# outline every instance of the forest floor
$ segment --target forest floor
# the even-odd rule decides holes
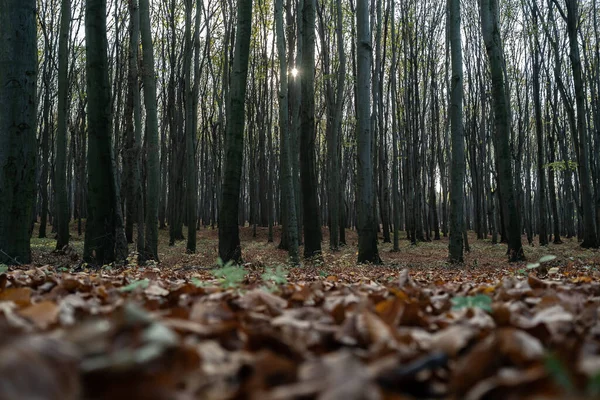
[[[255,239],[247,226],[241,233],[244,268],[217,266],[217,231],[209,228],[198,231],[197,254],[185,254],[185,240],[169,248],[167,231],[160,231],[159,264],[137,266],[133,254],[128,265],[89,268],[80,262],[84,239],[72,231],[71,250],[65,255],[54,254],[54,239],[32,239],[33,264],[9,268],[0,265],[0,399],[344,399],[403,399],[426,398],[478,399],[600,398],[600,252],[581,249],[575,239],[559,245],[524,247],[529,264],[544,260],[540,265],[506,263],[506,247],[470,236],[471,253],[467,253],[463,267],[447,265],[447,238],[414,246],[402,239],[400,252],[391,253],[391,244],[379,243],[383,266],[356,266],[356,232],[347,231],[347,245],[337,252],[325,251],[322,260],[294,268],[283,267],[288,253],[277,249],[279,230],[275,230],[275,243],[267,243],[267,229],[258,228]]]

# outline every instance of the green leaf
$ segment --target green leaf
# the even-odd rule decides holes
[[[125,292],[130,292],[135,290],[138,288],[146,289],[149,285],[149,281],[148,279],[144,279],[142,280],[138,280],[131,283],[125,286],[120,288],[120,291]]]
[[[590,396],[596,396],[600,395],[600,373],[598,373],[588,379],[587,388],[587,394]]]
[[[556,256],[552,255],[547,255],[545,256],[544,256],[539,259],[539,263],[543,263],[551,261],[557,258]]]
[[[570,376],[566,367],[556,355],[552,354],[547,354],[544,360],[544,366],[549,375],[552,377],[554,382],[564,389],[568,391],[572,391],[574,389],[573,384],[571,381]]]
[[[0,264],[0,274],[4,273],[8,271],[8,266],[4,264]]]
[[[285,284],[288,282],[287,278],[288,272],[285,268],[281,266],[277,266],[276,268],[268,268],[260,277],[265,281],[269,281],[273,283],[278,285]]]
[[[219,279],[224,287],[231,288],[239,286],[245,278],[246,272],[242,267],[234,266],[230,261],[223,267],[212,271],[213,276]]]
[[[478,294],[478,295],[466,297],[459,296],[453,298],[451,301],[453,304],[452,310],[458,310],[466,308],[480,308],[491,313],[492,309],[492,299],[488,296],[482,294]]]
[[[527,264],[526,268],[529,269],[534,269],[539,267],[540,265],[540,263],[531,263]]]

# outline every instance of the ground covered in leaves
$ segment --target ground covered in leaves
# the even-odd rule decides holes
[[[356,234],[348,232],[348,246],[337,252],[325,252],[322,260],[291,269],[283,265],[287,254],[266,241],[266,231],[259,230],[255,239],[250,228],[242,229],[243,252],[246,264],[241,268],[217,264],[216,232],[210,229],[199,231],[197,255],[184,255],[185,244],[168,247],[161,231],[160,264],[138,266],[133,254],[128,265],[91,268],[80,262],[81,239],[74,235],[71,249],[64,255],[52,254],[54,240],[33,239],[34,264],[0,269],[0,399],[412,399],[416,398],[487,399],[600,398],[600,253],[579,249],[575,240],[547,247],[525,247],[529,263],[506,264],[505,247],[470,238],[472,250],[462,268],[446,265],[447,240],[411,246],[403,240],[400,253],[391,253],[389,244],[380,245],[384,266],[356,266]]]

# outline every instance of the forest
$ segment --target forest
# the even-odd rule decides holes
[[[242,399],[410,399],[599,398],[600,389],[600,27],[596,0],[0,0],[0,338],[0,399]]]

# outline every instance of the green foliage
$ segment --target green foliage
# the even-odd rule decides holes
[[[274,285],[280,285],[287,284],[288,280],[287,278],[288,272],[286,268],[280,265],[276,266],[278,267],[272,268],[267,268],[265,272],[261,276],[264,282],[270,283]]]
[[[527,264],[527,269],[533,269],[537,268],[542,264],[553,260],[556,259],[556,256],[552,255],[547,255],[542,257],[535,263],[531,263]]]
[[[139,288],[146,289],[149,285],[150,281],[148,279],[144,279],[142,280],[137,280],[125,286],[120,288],[120,291],[125,292],[130,292],[135,290]]]
[[[575,162],[570,160],[565,160],[567,161],[557,161],[550,163],[549,163],[544,166],[545,168],[549,168],[555,171],[576,171],[579,165]]]
[[[209,285],[208,283],[201,280],[199,278],[193,277],[191,280],[191,282],[194,286],[199,287],[206,287]]]
[[[220,268],[216,269],[212,271],[213,276],[219,280],[223,287],[229,288],[233,288],[239,286],[243,281],[245,277],[246,273],[242,267],[236,266],[232,260],[226,263],[224,263],[222,259],[218,257],[217,262]]]
[[[574,387],[567,369],[560,359],[553,354],[550,353],[545,356],[544,361],[544,366],[549,375],[552,377],[554,382],[564,389],[569,392],[573,391]]]
[[[587,391],[588,395],[593,396],[596,398],[600,395],[600,372],[598,373],[597,373],[589,379],[587,386]]]
[[[8,266],[4,264],[0,264],[0,274],[4,273],[8,271]]]
[[[454,297],[451,301],[453,305],[452,310],[460,310],[466,308],[480,308],[486,311],[491,312],[492,310],[491,305],[493,300],[488,296],[481,294],[477,294],[479,295],[464,297],[460,296]]]

